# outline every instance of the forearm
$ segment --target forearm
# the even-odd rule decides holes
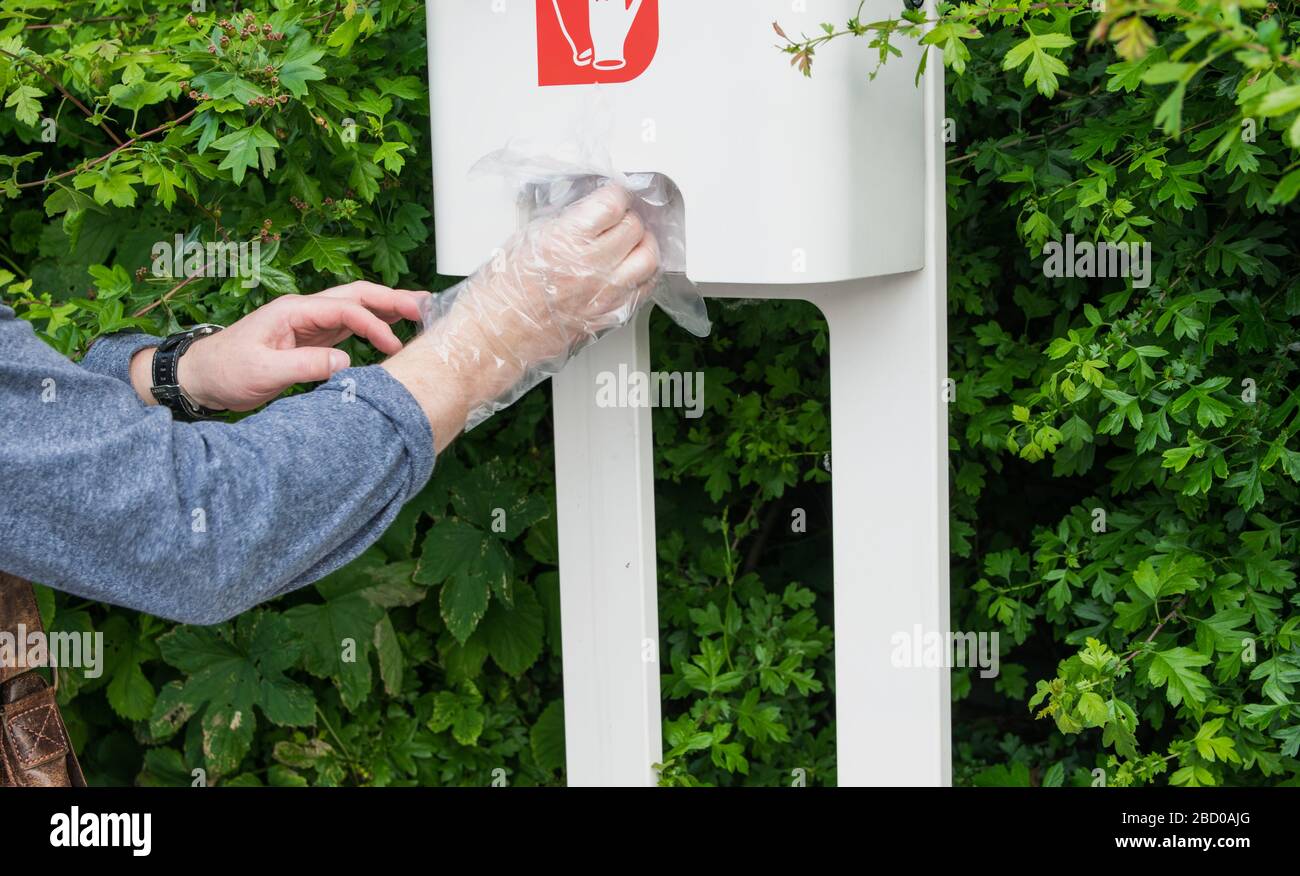
[[[381,368],[344,371],[317,391],[281,401],[238,423],[177,424],[164,409],[146,409],[123,383],[88,373],[57,356],[23,327],[19,347],[5,341],[19,335],[18,326],[0,321],[0,568],[81,596],[188,622],[216,622],[326,574],[359,554],[381,534],[403,504],[423,486],[433,466],[432,435],[416,401]]]
[[[495,398],[523,377],[523,370],[513,356],[494,354],[491,343],[477,321],[461,309],[434,325],[382,365],[414,397],[429,421],[438,454],[463,431],[469,412],[486,399]]]

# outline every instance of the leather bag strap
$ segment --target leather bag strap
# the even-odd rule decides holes
[[[56,691],[34,667],[15,664],[16,660],[0,660],[0,786],[35,787],[80,787],[86,784],[57,704]],[[10,635],[11,655],[23,654],[23,641],[34,632],[44,635],[33,586],[25,580],[0,572],[0,632]]]

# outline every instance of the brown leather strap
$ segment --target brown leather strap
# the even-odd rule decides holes
[[[18,650],[28,633],[43,630],[34,590],[28,582],[0,571],[0,632],[10,633]],[[30,670],[30,666],[12,665],[12,661],[0,660],[0,685]]]
[[[56,690],[33,668],[0,659],[0,786],[85,786],[85,781],[70,742],[56,699]],[[22,653],[22,643],[33,632],[44,634],[32,584],[0,571],[0,631],[10,634],[15,655]]]

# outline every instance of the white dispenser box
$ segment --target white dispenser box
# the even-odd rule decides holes
[[[613,165],[626,172],[651,171],[667,174],[683,192],[688,213],[687,274],[696,282],[768,284],[833,282],[915,270],[923,265],[923,107],[912,81],[917,57],[895,59],[871,82],[872,54],[864,40],[843,39],[818,56],[811,80],[797,73],[778,50],[774,20],[790,31],[820,32],[820,21],[846,21],[858,0],[812,0],[800,14],[789,0],[641,0],[626,41],[651,42],[652,54],[609,72],[573,60],[586,49],[590,7],[619,0],[439,0],[428,4],[437,245],[440,271],[455,275],[471,273],[516,225],[513,205],[495,181],[467,176],[474,162],[518,137],[556,144],[592,133],[574,130],[590,114],[595,90],[609,118],[600,117]],[[604,81],[599,85],[542,84],[543,80],[563,81],[567,78]]]
[[[817,52],[811,79],[792,69],[772,22],[793,36],[820,34],[822,21],[841,25],[857,12],[860,0],[427,0],[437,259],[441,274],[470,275],[518,226],[515,198],[497,180],[469,175],[476,161],[516,140],[560,144],[597,138],[620,171],[663,173],[677,183],[686,204],[686,265],[679,267],[711,297],[808,299],[824,310],[831,327],[836,698],[839,784],[941,784],[950,782],[947,669],[895,667],[890,660],[896,633],[947,632],[947,526],[944,182],[942,64],[933,56],[919,86],[914,80],[921,49],[909,45],[871,80],[877,54],[860,38],[837,39]],[[570,785],[653,785],[661,745],[650,411],[595,407],[596,374],[620,368],[648,369],[646,321],[642,319],[581,354],[554,382],[567,757]],[[862,21],[901,15],[903,0],[866,0]]]

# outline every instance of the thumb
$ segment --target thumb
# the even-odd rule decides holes
[[[277,355],[277,369],[287,384],[325,381],[350,365],[350,358],[346,352],[334,348],[302,347],[283,351]]]

